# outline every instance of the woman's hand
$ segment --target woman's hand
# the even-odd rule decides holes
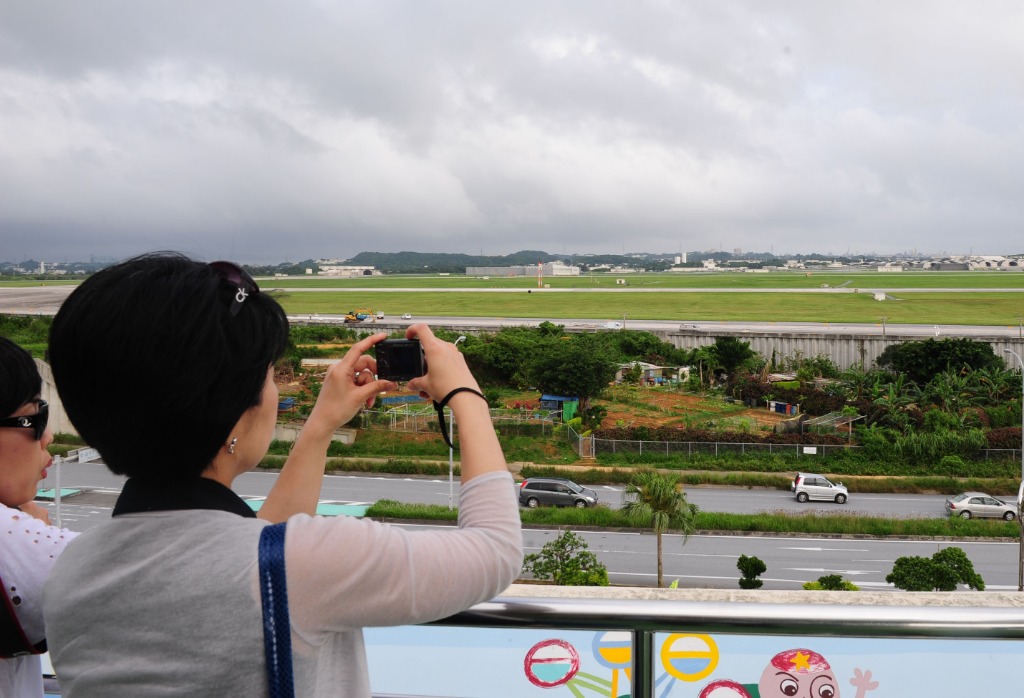
[[[454,388],[467,387],[479,391],[478,383],[470,371],[462,354],[455,345],[437,338],[426,324],[413,324],[407,329],[406,336],[410,339],[418,337],[426,358],[427,370],[426,375],[408,381],[408,387],[419,392],[421,396],[440,402]]]
[[[364,352],[388,336],[383,333],[379,333],[355,343],[340,362],[332,365],[328,370],[315,405],[307,421],[307,428],[324,429],[332,431],[351,420],[362,407],[372,407],[377,394],[398,388],[396,382],[376,379],[376,360]]]
[[[19,510],[28,515],[39,520],[48,525],[50,525],[50,520],[48,510],[35,502],[28,502],[18,507]]]

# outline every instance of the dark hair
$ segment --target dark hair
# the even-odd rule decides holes
[[[161,482],[196,477],[210,464],[243,412],[259,404],[268,367],[283,354],[288,342],[288,320],[278,303],[263,293],[249,293],[234,316],[231,311],[237,289],[212,267],[175,253],[156,253],[132,258],[94,274],[73,291],[57,312],[50,331],[49,354],[57,388],[67,415],[86,442],[97,449],[112,472]]]
[[[30,354],[12,341],[4,337],[0,337],[0,417],[10,416],[22,406],[39,395],[42,387],[42,381],[35,363]]]

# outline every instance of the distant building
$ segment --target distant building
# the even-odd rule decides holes
[[[376,275],[383,275],[380,271],[376,270],[374,266],[331,265],[319,265],[319,274],[327,276],[337,276],[354,277]]]
[[[538,276],[538,265],[519,265],[504,267],[466,267],[466,275],[475,277],[488,276],[514,276]],[[557,262],[550,262],[539,265],[539,273],[544,276],[580,276],[580,267],[567,265]]]

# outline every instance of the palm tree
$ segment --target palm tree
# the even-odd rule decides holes
[[[665,475],[652,470],[645,469],[637,471],[625,490],[626,501],[622,510],[635,525],[653,528],[657,539],[657,576],[659,589],[663,586],[663,574],[662,533],[667,530],[677,530],[682,534],[684,543],[695,528],[695,521],[698,507],[688,501],[679,481],[679,475]]]

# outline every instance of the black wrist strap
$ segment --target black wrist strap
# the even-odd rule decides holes
[[[444,413],[444,408],[453,396],[461,392],[469,392],[480,397],[486,401],[487,399],[481,392],[469,387],[460,387],[454,389],[447,394],[440,402],[436,401],[433,402],[434,407],[438,414],[441,433],[445,441],[449,448],[454,449],[453,444],[448,435],[448,429]]]

